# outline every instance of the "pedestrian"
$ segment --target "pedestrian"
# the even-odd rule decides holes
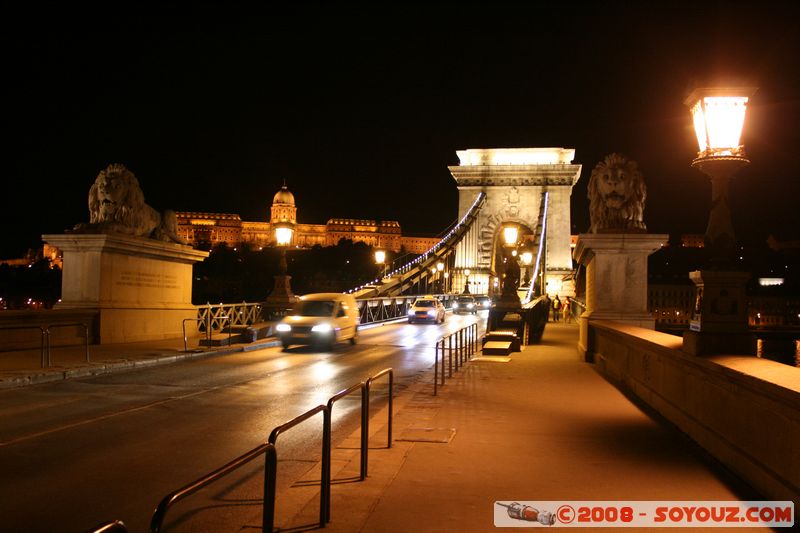
[[[553,322],[560,322],[560,315],[562,304],[557,294],[553,301],[552,308],[553,306]]]
[[[570,297],[566,295],[565,300],[563,307],[563,315],[565,323],[571,323],[571,306],[572,302]]]

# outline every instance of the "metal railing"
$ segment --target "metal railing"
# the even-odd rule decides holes
[[[438,395],[438,386],[445,386],[445,376],[452,377],[455,361],[455,369],[456,371],[472,356],[477,353],[478,335],[478,324],[474,323],[446,336],[439,339],[435,345],[434,380],[434,395]],[[447,359],[449,362],[449,371],[445,372],[445,350],[447,353]],[[441,360],[441,372],[439,369],[439,357],[440,351],[442,355]],[[441,376],[441,384],[438,383]]]
[[[201,322],[205,330],[206,335],[210,336],[213,331],[223,331],[226,327],[230,329],[235,326],[248,326],[261,320],[263,305],[262,303],[251,303],[244,302],[235,304],[209,304],[198,306],[198,321]]]
[[[365,386],[367,400],[362,418],[363,435],[362,438],[362,479],[367,476],[367,469],[368,443],[367,443],[369,428],[369,400],[371,383],[375,380],[383,376],[388,374],[389,378],[388,411],[388,435],[387,448],[391,448],[392,436],[392,407],[393,385],[394,378],[392,368],[387,368],[374,375],[367,380]]]
[[[277,456],[274,445],[267,442],[249,451],[216,470],[189,484],[165,496],[159,503],[151,519],[150,526],[150,532],[155,533],[160,532],[167,512],[172,505],[214,482],[259,456],[265,453],[265,486],[269,483],[275,484],[277,465]],[[263,531],[272,531],[271,524],[269,530],[265,527]],[[267,506],[266,497],[263,504]],[[265,509],[264,516],[268,515]],[[272,503],[274,507],[274,498]]]
[[[388,447],[391,448],[392,432],[392,423],[393,369],[387,368],[370,377],[365,381],[341,391],[329,399],[327,405],[319,405],[272,430],[267,441],[216,470],[170,493],[161,499],[151,519],[150,528],[151,533],[157,533],[161,531],[167,512],[171,506],[265,453],[264,493],[262,517],[262,531],[273,532],[276,494],[277,468],[277,452],[276,443],[279,435],[321,412],[323,413],[323,428],[319,527],[324,528],[326,523],[330,521],[331,466],[331,419],[332,407],[335,402],[357,390],[361,390],[362,403],[361,410],[361,471],[360,480],[364,480],[367,475],[370,385],[373,381],[385,375],[389,375],[388,428]]]
[[[52,365],[51,356],[50,328],[66,327],[72,327],[79,326],[84,328],[85,352],[86,362],[90,364],[89,345],[89,327],[84,323],[75,322],[73,323],[61,323],[51,324],[44,330],[46,339],[47,363],[48,367]]]
[[[40,364],[42,368],[45,368],[48,356],[45,348],[47,343],[46,338],[45,328],[42,326],[25,325],[23,326],[0,326],[0,329],[5,330],[40,329]]]
[[[202,318],[185,318],[182,322],[182,326],[184,345],[184,352],[188,352],[188,340],[185,325],[187,321],[193,321],[196,323],[202,323]],[[211,340],[210,330],[207,329],[206,334],[206,338],[209,344]]]
[[[127,527],[122,521],[118,520],[114,520],[112,521],[104,522],[98,525],[91,529],[88,533],[128,533]]]

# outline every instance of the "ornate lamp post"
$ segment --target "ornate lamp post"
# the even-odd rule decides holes
[[[294,230],[294,225],[289,222],[279,222],[274,225],[275,229],[276,242],[280,250],[280,255],[278,275],[274,276],[275,281],[274,288],[272,292],[265,302],[271,307],[280,308],[288,308],[295,302],[296,298],[291,291],[290,282],[291,276],[287,275],[286,247],[291,244]]]
[[[386,273],[386,251],[378,249],[374,253],[375,263],[381,266],[381,273],[382,271],[381,277],[385,277]]]
[[[438,272],[438,276],[437,280],[438,288],[439,290],[436,292],[442,293],[446,292],[443,287],[442,278],[442,273],[445,267],[444,263],[440,261],[441,262],[437,262],[436,267],[436,271]]]
[[[756,91],[754,87],[697,88],[684,101],[692,113],[699,151],[691,165],[711,177],[712,194],[709,220],[704,239],[707,260],[703,270],[691,272],[690,277],[696,286],[696,301],[689,331],[684,334],[684,351],[698,355],[710,353],[754,353],[754,339],[748,334],[745,286],[751,274],[738,271],[734,268],[735,240],[729,201],[729,181],[740,168],[749,164],[741,140],[747,102]]]
[[[449,272],[445,271],[443,274],[444,278],[444,288],[445,292],[449,294],[450,293],[449,280]]]
[[[520,277],[520,270],[517,258],[514,253],[519,233],[518,227],[514,225],[510,225],[503,228],[503,238],[505,245],[503,249],[503,256],[505,264],[504,272],[502,282],[502,289],[500,298],[497,303],[498,307],[510,309],[515,309],[520,307],[520,301],[517,292],[517,288]]]
[[[465,281],[465,285],[464,287],[463,294],[470,294],[469,281],[469,277],[471,273],[470,269],[464,269]]]
[[[711,177],[712,189],[711,208],[709,220],[705,235],[705,246],[708,250],[709,266],[716,267],[729,267],[734,258],[735,238],[732,222],[728,193],[730,180],[735,172],[749,163],[740,140],[745,118],[746,104],[756,89],[751,87],[725,87],[721,88],[700,88],[693,91],[684,102],[691,110],[699,148],[698,154],[691,165]]]

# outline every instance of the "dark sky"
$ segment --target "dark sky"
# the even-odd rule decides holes
[[[689,165],[697,150],[684,98],[693,81],[728,76],[751,79],[760,88],[751,102],[744,140],[752,164],[737,175],[731,191],[737,235],[800,237],[797,203],[800,196],[800,11],[793,2],[633,2],[459,3],[437,8],[415,3],[386,6],[294,3],[292,8],[254,8],[234,3],[158,4],[157,8],[116,1],[112,7],[30,3],[4,13],[2,54],[6,161],[0,257],[11,257],[40,244],[41,233],[56,233],[88,219],[87,192],[98,172],[111,162],[125,163],[138,177],[149,205],[162,209],[239,213],[246,220],[267,220],[272,197],[285,179],[296,198],[300,222],[323,223],[333,217],[399,220],[406,233],[438,234],[457,217],[457,188],[446,166],[457,164],[456,149],[553,146],[574,148],[583,173],[572,199],[573,232],[588,229],[587,180],[595,164],[608,153],[620,151],[638,162],[649,188],[645,220],[651,232],[704,232],[708,216],[710,181]]]

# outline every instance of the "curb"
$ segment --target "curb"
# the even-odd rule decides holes
[[[77,378],[93,377],[118,372],[122,372],[191,360],[243,352],[255,351],[259,349],[281,345],[279,340],[262,342],[256,345],[250,344],[243,346],[229,347],[212,351],[173,353],[155,356],[146,356],[140,359],[124,359],[108,362],[88,363],[65,369],[44,369],[40,371],[9,371],[0,376],[0,390],[10,389]]]

